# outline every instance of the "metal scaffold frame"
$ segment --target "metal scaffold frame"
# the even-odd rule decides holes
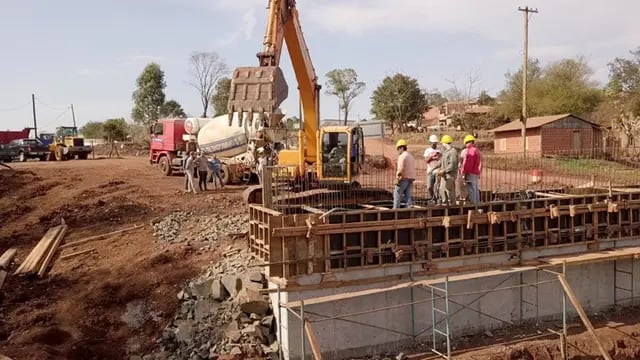
[[[546,329],[551,333],[559,336],[560,348],[564,359],[568,357],[567,328],[567,299],[571,301],[587,328],[599,343],[592,326],[566,281],[567,266],[572,264],[564,260],[551,263],[544,266],[513,268],[501,273],[489,272],[485,275],[481,273],[473,273],[412,282],[409,302],[351,313],[329,316],[308,310],[308,306],[332,301],[329,296],[325,299],[312,299],[283,303],[281,299],[282,289],[277,285],[278,338],[282,342],[282,308],[300,321],[300,332],[301,336],[300,347],[301,351],[300,358],[305,359],[307,341],[309,342],[314,359],[321,359],[323,354],[312,330],[312,324],[327,321],[336,320],[405,336],[415,342],[431,329],[431,353],[447,360],[452,358],[453,338],[451,319],[462,310],[469,310],[488,318],[507,325],[519,325],[525,321],[523,305],[534,308],[536,326],[540,325],[539,298],[539,285],[558,282],[563,290],[561,294],[561,331]],[[520,316],[518,324],[471,307],[488,294],[520,288]],[[404,332],[348,318],[372,313],[408,307],[411,315],[411,333]],[[618,258],[604,257],[600,259],[593,256],[587,261],[576,261],[574,265],[580,265],[598,262],[613,262],[615,276],[622,274],[633,276],[634,257],[640,256],[640,248],[630,248],[634,250],[633,255],[628,251]],[[450,283],[454,282],[499,276],[508,275],[489,289],[450,293]],[[418,331],[415,325],[415,306],[431,302],[432,324],[426,328]],[[415,300],[413,288],[428,292],[432,295],[426,299]],[[367,295],[365,290],[364,293],[341,294],[334,301]],[[631,271],[619,270],[621,259],[631,260]],[[465,297],[478,295],[465,304],[454,299],[458,297]],[[502,286],[508,281],[513,279],[517,274],[519,279],[517,285]],[[532,289],[534,301],[525,300],[526,289]],[[554,275],[552,279],[540,279],[540,272]],[[525,281],[525,273],[534,274],[534,281]],[[438,339],[444,338],[444,350],[438,348]],[[616,298],[616,302],[634,300],[634,296],[624,299]],[[621,288],[617,279],[613,284],[616,291]],[[450,304],[458,305],[458,309],[452,311]],[[280,357],[283,358],[283,347],[280,345]],[[559,272],[551,269],[562,268]],[[631,283],[631,293],[633,290],[633,283]],[[391,287],[388,291],[398,289]]]

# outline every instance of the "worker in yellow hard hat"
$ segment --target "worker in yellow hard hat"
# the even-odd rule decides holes
[[[443,145],[444,151],[442,157],[442,163],[437,173],[441,177],[440,182],[440,202],[445,205],[456,205],[456,198],[455,185],[458,173],[458,154],[456,149],[452,146],[453,138],[447,134],[441,137],[441,142]]]
[[[471,203],[476,204],[480,202],[480,196],[478,184],[482,166],[482,157],[480,152],[475,145],[476,137],[470,134],[465,136],[463,141],[465,148],[461,153],[461,161],[460,172],[462,180],[461,187],[465,186]]]
[[[413,183],[416,177],[416,172],[415,159],[407,150],[407,141],[401,138],[396,144],[396,149],[398,150],[399,154],[397,162],[397,169],[396,174],[397,180],[393,195],[393,208],[396,209],[400,207],[402,198],[404,199],[405,207],[409,209],[412,205],[412,193]]]

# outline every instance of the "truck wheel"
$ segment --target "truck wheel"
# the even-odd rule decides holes
[[[171,176],[173,171],[172,167],[169,161],[168,157],[164,156],[160,158],[159,162],[159,166],[162,173],[166,176]]]
[[[44,158],[48,161],[54,161],[56,160],[54,152],[49,152],[47,156]]]
[[[42,161],[47,161],[48,157],[48,155],[41,155],[43,156],[39,156],[39,160]]]
[[[78,159],[81,160],[87,160],[88,158],[88,153],[81,153],[79,154],[78,155]]]
[[[55,151],[55,157],[57,161],[64,161],[68,159],[64,153],[64,149],[61,147],[57,147]]]
[[[22,151],[20,151],[18,155],[18,158],[19,162],[26,162],[27,160],[26,154]]]
[[[231,181],[231,174],[229,168],[227,164],[222,164],[221,167],[221,174],[223,185],[228,185]]]

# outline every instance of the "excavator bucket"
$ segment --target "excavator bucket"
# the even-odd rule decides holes
[[[277,109],[288,96],[288,87],[282,71],[279,67],[270,66],[268,67],[242,67],[238,68],[234,71],[231,83],[228,106],[229,118],[229,126],[232,126],[233,113],[237,112],[245,117],[248,121],[251,127],[254,113],[265,113],[270,114],[274,113]],[[238,116],[238,126],[242,126],[243,120],[243,116]]]

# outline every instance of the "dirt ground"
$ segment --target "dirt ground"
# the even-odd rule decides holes
[[[43,279],[15,276],[9,276],[0,293],[0,353],[15,359],[124,359],[127,346],[150,350],[162,328],[173,315],[179,303],[176,294],[184,283],[198,274],[205,265],[215,260],[220,250],[202,251],[190,244],[161,245],[153,235],[151,220],[177,210],[211,213],[219,212],[246,213],[240,198],[241,188],[231,187],[198,195],[182,193],[183,177],[162,177],[158,170],[148,164],[146,157],[134,157],[125,159],[54,162],[30,162],[11,165],[13,170],[0,170],[0,253],[10,247],[17,247],[18,254],[11,271],[15,269],[50,226],[59,225],[62,218],[69,227],[65,240],[69,242],[139,224],[143,227],[108,240],[94,241],[73,251],[95,248],[93,253],[56,261],[49,275]],[[123,318],[128,306],[136,302],[143,305],[153,319],[133,329]],[[72,252],[67,248],[62,254]]]

